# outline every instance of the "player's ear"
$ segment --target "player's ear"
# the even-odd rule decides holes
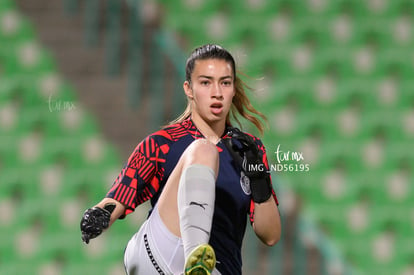
[[[185,81],[183,85],[184,90],[187,97],[191,99],[193,98],[193,93],[190,82],[189,81]]]

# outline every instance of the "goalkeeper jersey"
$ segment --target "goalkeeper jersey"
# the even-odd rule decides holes
[[[190,118],[182,122],[168,126],[150,135],[139,143],[116,179],[107,196],[124,204],[127,208],[125,215],[129,214],[140,204],[151,199],[151,206],[155,205],[170,175],[184,151],[195,139],[203,138]],[[215,251],[217,259],[216,268],[223,274],[241,274],[242,261],[241,254],[242,240],[246,229],[247,217],[254,222],[254,204],[250,195],[250,188],[247,181],[243,180],[241,167],[236,167],[229,152],[223,143],[220,142],[216,145],[219,153],[219,171],[216,182],[216,195],[210,242]],[[258,138],[254,137],[259,149],[262,151],[264,163],[268,167],[264,146]],[[273,190],[273,197],[278,204],[276,196]],[[226,129],[223,138],[228,138]]]

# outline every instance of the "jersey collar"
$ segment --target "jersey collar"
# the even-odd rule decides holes
[[[181,122],[184,127],[193,137],[195,139],[205,138],[202,133],[198,130],[196,126],[190,117]],[[226,127],[224,133],[221,137],[221,138],[225,138],[229,137],[228,134],[229,130],[231,127],[231,125],[227,124],[226,123]]]

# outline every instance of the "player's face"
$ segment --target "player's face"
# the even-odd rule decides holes
[[[231,64],[221,59],[207,59],[205,60],[196,60],[193,72],[191,76],[191,83],[186,81],[184,84],[184,89],[188,97],[191,101],[192,107],[192,115],[197,116],[204,120],[205,122],[210,123],[221,121],[225,122],[228,113],[229,113],[233,98],[235,94],[234,77]]]

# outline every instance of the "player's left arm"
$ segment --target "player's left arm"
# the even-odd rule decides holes
[[[280,214],[278,208],[278,203],[277,198],[272,186],[272,182],[270,173],[265,149],[260,140],[258,140],[259,146],[259,150],[257,158],[259,163],[263,163],[263,165],[266,169],[265,173],[260,173],[257,177],[259,178],[253,178],[251,183],[252,193],[262,192],[261,199],[257,200],[257,194],[252,195],[252,203],[254,203],[252,218],[252,224],[254,232],[262,242],[270,246],[275,245],[280,240],[281,234],[281,225]],[[258,188],[257,184],[265,185],[269,188]],[[266,196],[269,199],[265,200]]]
[[[281,224],[280,217],[277,205],[277,199],[273,189],[270,174],[268,170],[268,163],[264,146],[260,140],[246,133],[241,132],[238,128],[234,128],[228,134],[230,138],[224,139],[224,143],[233,157],[234,161],[240,165],[243,171],[250,181],[251,196],[252,200],[250,210],[250,218],[254,230],[256,234],[262,242],[270,246],[275,245],[279,240],[281,236]],[[256,168],[261,167],[261,169]]]
[[[260,203],[255,203],[254,212],[254,220],[252,224],[255,233],[261,241],[267,245],[272,246],[276,244],[280,240],[281,234],[281,224],[279,212],[275,200],[272,195],[267,201]]]

